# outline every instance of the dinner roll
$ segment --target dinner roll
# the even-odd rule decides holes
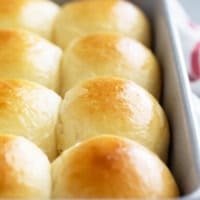
[[[56,156],[55,127],[57,122],[58,114],[61,98],[57,94],[50,90],[38,84],[32,82],[19,80],[5,80],[0,82],[0,132],[22,136],[27,138],[39,146],[48,156],[51,161]]]
[[[46,0],[0,0],[0,29],[15,28],[20,28],[35,32],[48,39],[52,39],[52,30],[55,19],[59,11],[59,6],[54,3],[50,1]]]
[[[0,30],[0,79],[11,79],[16,78],[25,79],[37,82],[44,85],[53,90],[58,90],[59,71],[59,67],[62,54],[61,49],[40,37],[30,32],[19,30],[10,29],[8,30]]]
[[[77,83],[89,78],[93,78],[97,76],[109,76],[109,75],[128,79],[133,80],[140,85],[146,89],[156,97],[159,97],[161,81],[160,80],[160,68],[156,59],[152,52],[138,42],[127,37],[116,34],[110,33],[97,33],[90,35],[86,36],[72,43],[69,48],[65,52],[61,70],[62,89],[62,95],[67,90],[72,87]]]
[[[56,198],[146,198],[151,199],[170,198],[177,197],[179,194],[178,188],[172,175],[163,162],[154,154],[142,146],[130,140],[113,136],[101,136],[89,140],[79,144],[67,150],[58,158],[53,162],[52,167],[53,191],[53,197]]]
[[[127,1],[121,0],[104,0],[106,1],[98,0],[81,0],[64,4],[56,18],[53,33],[53,39],[60,47],[65,48],[69,43],[69,42],[78,37],[97,32],[102,31],[119,33],[136,39],[148,46],[150,45],[150,26],[148,21],[146,17],[142,11],[137,7],[131,3]]]
[[[50,164],[45,154],[35,145],[22,137],[18,137],[4,134],[0,134],[0,194],[0,198],[46,198],[50,196],[51,190],[51,183]]]
[[[123,136],[137,141],[150,149],[160,156],[164,160],[166,159],[167,155],[169,140],[169,130],[167,120],[161,107],[155,99],[146,91],[131,81],[111,77],[109,78],[98,78],[91,80],[89,80],[75,87],[67,92],[61,107],[58,131],[58,146],[60,152],[80,141],[102,134],[109,134]]]

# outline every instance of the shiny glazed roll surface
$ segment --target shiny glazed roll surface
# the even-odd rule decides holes
[[[53,162],[52,167],[53,191],[53,197],[56,198],[142,198],[140,199],[146,198],[167,199],[178,197],[179,193],[178,188],[172,175],[163,162],[154,154],[142,146],[133,141],[119,137],[111,136],[101,136],[83,142],[65,151]]]
[[[29,141],[22,137],[0,133],[0,198],[4,199],[7,198],[46,198],[50,197],[51,191],[51,183],[50,164],[45,154],[35,145]]]
[[[142,144],[160,156],[164,161],[167,157],[169,138],[169,132],[168,123],[164,111],[158,103],[157,100],[142,88],[131,81],[110,77],[105,78],[98,78],[86,81],[70,90],[66,94],[61,107],[57,133],[58,141],[58,147],[59,151],[62,151],[77,143],[89,138],[103,134],[108,134],[122,136],[132,139]]]
[[[40,147],[48,156],[50,160],[54,159],[56,155],[55,127],[57,122],[59,107],[61,102],[61,98],[57,94],[50,90],[40,85],[33,82],[21,80],[5,80],[0,82],[0,132],[5,133],[22,136],[26,137]]]
[[[46,0],[0,0],[0,29],[17,28],[19,28],[31,31],[36,33],[48,39],[52,39],[52,30],[55,19],[59,11],[59,6],[54,3],[54,2]]]
[[[57,91],[59,86],[60,63],[62,55],[62,51],[60,48],[39,36],[30,32],[22,30],[17,29],[0,30],[0,79],[23,79],[33,81],[41,84],[53,90]]]
[[[88,35],[77,40],[69,45],[64,54],[61,69],[61,77],[62,95],[76,84],[81,82],[84,80],[101,76],[114,76],[127,79],[132,80],[143,87],[156,97],[158,98],[160,93],[161,78],[160,75],[160,67],[156,58],[151,51],[144,46],[138,42],[127,37],[118,34],[101,32],[99,33]]]
[[[59,13],[56,19],[53,32],[53,39],[57,44],[63,48],[66,48],[72,40],[78,37],[97,32],[102,31],[118,33],[125,35],[140,41],[147,46],[150,46],[150,26],[148,21],[146,17],[142,11],[137,7],[133,4],[127,1],[121,0],[80,0],[78,1],[74,1],[64,4]]]

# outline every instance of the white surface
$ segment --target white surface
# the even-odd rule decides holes
[[[194,21],[194,22],[198,22],[200,25],[200,1],[198,0],[180,0],[180,1],[183,5],[185,9],[189,14]]]

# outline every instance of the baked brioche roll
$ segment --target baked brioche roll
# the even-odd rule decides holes
[[[17,28],[25,29],[36,33],[48,39],[52,39],[52,33],[53,25],[55,21],[55,19],[59,11],[59,6],[52,2],[47,0],[0,0],[0,29]]]
[[[48,198],[51,193],[51,183],[50,164],[45,154],[35,145],[22,137],[4,134],[0,134],[0,194],[0,198]]]
[[[139,86],[131,81],[111,77],[109,78],[98,78],[91,80],[89,80],[75,87],[67,92],[61,107],[58,130],[58,147],[59,151],[62,151],[77,143],[89,138],[103,134],[108,134],[122,136],[132,139],[142,144],[157,154],[163,159],[165,160],[167,156],[169,140],[169,132],[168,123],[165,114],[155,98]]]
[[[163,162],[154,154],[142,146],[133,141],[119,137],[113,136],[100,136],[81,143],[67,150],[58,158],[53,162],[52,167],[53,191],[53,197],[56,198],[144,198],[150,199],[171,198],[178,197],[179,193],[178,188],[172,175]]]
[[[24,79],[34,81],[46,86],[47,87],[54,90],[58,90],[60,63],[62,54],[62,50],[58,47],[44,39],[30,32],[25,31],[21,30],[7,29],[9,30],[0,30],[0,79]]]
[[[54,157],[55,159],[56,154],[55,129],[58,117],[58,113],[61,99],[57,94],[50,90],[38,84],[32,82],[19,80],[6,80],[4,81],[0,81],[0,132],[22,136],[27,138],[39,146],[48,156],[51,161]]]
[[[138,42],[127,37],[116,34],[103,32],[86,36],[81,38],[70,45],[65,52],[61,68],[62,94],[72,87],[76,84],[81,82],[84,80],[100,76],[114,76],[118,77],[132,80],[143,87],[151,93],[156,97],[159,97],[160,91],[161,80],[160,73],[160,68],[156,58],[151,51],[144,46]]]
[[[106,1],[98,0],[81,0],[64,4],[56,18],[53,34],[53,39],[60,47],[64,48],[74,39],[78,37],[97,32],[102,31],[120,33],[140,41],[147,46],[151,45],[150,44],[150,26],[148,21],[146,17],[142,11],[137,7],[133,4],[127,1],[121,0],[104,0]]]

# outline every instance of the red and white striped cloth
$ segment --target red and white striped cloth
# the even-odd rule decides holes
[[[200,25],[198,25],[194,23],[193,22],[189,16],[185,11],[181,5],[178,0],[174,0],[174,5],[172,9],[173,9],[174,19],[176,19],[177,25],[179,32],[182,44],[183,51],[186,64],[191,87],[192,91],[193,105],[195,107],[194,111],[196,112],[197,120],[197,121],[200,126]]]

